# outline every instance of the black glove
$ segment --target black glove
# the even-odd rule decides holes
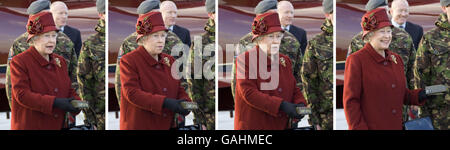
[[[55,98],[53,105],[53,107],[55,107],[61,109],[66,112],[78,112],[79,110],[74,107],[73,106],[70,102],[70,101],[74,100],[73,96],[72,98]]]
[[[421,90],[419,93],[419,97],[418,95],[419,99],[419,103],[421,103],[425,100],[428,99],[426,100],[430,100],[434,98],[436,96],[434,95],[427,95],[425,90]]]
[[[296,106],[297,108],[299,104],[294,104],[289,102],[283,101],[282,102],[280,106],[280,110],[281,110],[286,113],[289,117],[294,118],[300,119],[303,118],[303,115],[299,115],[296,110]]]
[[[165,98],[163,104],[163,108],[166,108],[170,110],[175,113],[179,113],[180,114],[185,115],[189,114],[189,111],[183,108],[181,104],[184,100],[178,100],[170,98]]]

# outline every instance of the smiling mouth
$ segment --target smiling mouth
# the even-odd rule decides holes
[[[381,43],[385,44],[389,44],[390,41],[388,40],[380,40]]]
[[[46,48],[51,49],[55,48],[53,47],[55,46],[46,46]]]

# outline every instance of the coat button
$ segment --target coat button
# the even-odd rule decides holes
[[[281,92],[282,92],[282,88],[279,88],[278,91]]]
[[[392,111],[393,114],[396,114],[396,110],[394,108]]]
[[[391,85],[393,89],[394,88],[397,86],[394,84]]]
[[[155,66],[157,67],[155,68],[160,69],[160,66],[158,65]]]
[[[386,66],[387,64],[387,62],[385,60],[383,64]]]
[[[58,116],[58,114],[54,114],[54,117],[57,118]]]
[[[55,92],[57,93],[58,92],[58,88],[55,88],[54,91]]]
[[[165,113],[164,112],[163,117],[167,117],[167,114]]]
[[[167,88],[163,88],[163,92],[167,92]]]
[[[47,65],[47,69],[50,70],[51,68],[51,66],[49,65]]]

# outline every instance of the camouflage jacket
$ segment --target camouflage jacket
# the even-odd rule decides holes
[[[303,57],[301,52],[300,45],[299,41],[296,39],[294,35],[288,32],[284,32],[284,35],[281,41],[279,51],[282,54],[289,56],[290,60],[291,60],[293,69],[294,76],[296,79],[298,88],[302,86],[301,82],[302,82],[301,78],[299,74],[300,70],[295,68],[300,68],[302,63],[302,59]],[[252,42],[252,40],[253,34],[250,32],[241,38],[239,42],[238,49],[238,55],[242,53],[255,47],[257,45],[256,44]],[[232,76],[231,84],[232,92],[233,97],[235,93],[236,82],[235,61],[233,61]]]
[[[303,86],[303,94],[312,110],[312,115],[310,115],[310,124],[316,125],[320,125],[323,130],[333,130],[333,25],[327,18],[321,27],[322,32],[309,41],[303,60],[303,64],[301,68],[301,75]]]
[[[78,90],[78,86],[76,77],[77,57],[74,47],[73,43],[67,35],[61,32],[57,32],[56,46],[53,52],[54,53],[64,57],[67,64],[68,72],[70,74],[68,74],[72,82],[72,88],[76,90]],[[11,105],[11,87],[10,64],[10,60],[15,56],[23,52],[29,48],[29,44],[27,43],[28,33],[26,32],[16,38],[13,44],[10,49],[9,56],[7,63],[6,78],[5,84],[5,88],[8,100]]]
[[[197,124],[201,124],[206,126],[208,130],[215,130],[215,82],[214,78],[215,66],[215,24],[213,19],[209,19],[204,28],[206,32],[201,35],[201,39],[195,36],[193,44],[192,44],[188,61],[188,66],[187,68],[191,70],[187,72],[187,76],[191,77],[187,79],[188,87],[188,93],[191,99],[199,105],[199,109],[193,111],[195,117],[194,122]],[[200,68],[199,72],[195,73],[194,66],[196,60],[201,60],[201,66],[195,66]],[[204,66],[208,66],[204,68],[211,68],[211,70],[206,72],[201,70]],[[200,78],[195,78],[194,73],[203,76]],[[208,56],[202,56],[204,55],[210,55]],[[202,45],[197,44],[201,43]]]
[[[98,32],[89,36],[87,40],[83,42],[83,44],[78,61],[77,74],[78,83],[79,87],[79,94],[81,99],[88,102],[91,110],[83,110],[86,117],[85,123],[88,124],[94,125],[100,130],[105,130],[105,63],[105,20],[100,19],[98,24],[96,26],[94,30]]]
[[[124,39],[124,41],[120,47],[118,56],[116,64],[115,77],[115,87],[116,95],[120,106],[120,91],[121,87],[120,78],[120,58],[124,55],[134,50],[138,47],[138,45],[136,41],[137,36],[137,32],[135,32],[130,35]],[[162,53],[171,54],[171,50],[176,46],[184,46],[184,45],[180,39],[178,38],[176,34],[170,31],[166,32],[168,33],[165,41],[165,45],[163,49]],[[179,57],[174,56],[175,59],[178,59]]]
[[[412,89],[413,77],[412,67],[415,60],[415,55],[416,51],[414,47],[412,38],[411,37],[405,30],[398,28],[394,27],[392,30],[392,38],[391,42],[389,46],[389,50],[398,54],[401,56],[404,63],[404,70],[406,77],[409,90],[410,89]],[[347,57],[352,53],[353,53],[363,48],[365,44],[362,38],[362,32],[363,34],[362,30],[361,32],[354,36],[349,46],[348,51]]]
[[[424,88],[431,85],[442,84],[448,87],[450,82],[450,49],[449,51],[450,43],[450,25],[447,18],[447,15],[443,13],[439,17],[435,23],[436,27],[424,34],[424,35],[419,45],[414,66],[414,74],[415,82],[414,84],[415,88]],[[419,117],[423,117],[430,116],[433,122],[433,126],[437,129],[448,130],[450,126],[449,122],[450,118],[450,94],[448,90],[445,94],[435,96],[433,99],[428,99],[423,106],[420,107]]]

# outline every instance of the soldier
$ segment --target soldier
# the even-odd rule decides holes
[[[450,33],[450,6],[449,8],[450,0],[441,0],[440,2],[444,13],[441,14],[435,23],[436,27],[424,34],[420,44],[419,45],[414,66],[415,88],[423,88],[427,85],[431,85],[440,84],[449,86],[450,78],[450,59],[449,55],[450,39],[449,37]],[[450,128],[449,120],[450,114],[449,110],[450,106],[450,95],[449,91],[442,95],[438,95],[433,98],[428,100],[424,105],[419,108],[419,117],[425,117],[429,116],[431,119],[435,129],[446,130]]]
[[[300,44],[293,34],[284,31],[284,35],[281,41],[280,48],[280,53],[286,55],[291,59],[292,63],[294,77],[296,78],[297,86],[301,88],[301,78],[299,75],[300,71],[296,68],[300,68],[303,56],[301,55],[300,48]],[[268,12],[272,12],[277,13],[277,0],[264,0],[259,2],[255,9],[255,14],[257,15]],[[252,41],[252,36],[253,38],[252,32],[250,32],[240,39],[238,47],[237,54],[240,54],[256,46]],[[233,62],[232,76],[231,85],[232,95],[235,96],[236,80],[236,76],[235,63]]]
[[[405,66],[404,68],[407,81],[408,88],[412,89],[410,82],[413,78],[413,73],[411,69],[413,65],[415,57],[415,50],[411,36],[404,30],[397,28],[392,28],[392,40],[389,49],[401,56]],[[348,52],[347,56],[355,52],[364,47],[364,42],[362,39],[362,31],[354,36],[349,46]],[[365,7],[367,12],[379,7],[384,8],[387,10],[389,9],[387,0],[369,0]]]
[[[186,75],[192,77],[187,79],[188,87],[188,93],[192,100],[199,105],[199,109],[193,111],[195,119],[194,118],[194,123],[197,124],[205,125],[208,130],[212,130],[215,129],[215,82],[214,78],[215,58],[215,16],[215,0],[206,0],[205,6],[208,13],[209,18],[204,28],[205,32],[201,35],[201,39],[199,38],[195,38],[192,46],[191,47],[188,63],[191,66],[187,67],[192,71],[186,71],[189,73],[200,74],[206,71],[194,72],[194,64],[195,60],[201,60],[202,66],[195,66],[196,67],[201,67],[205,65],[210,65],[211,70],[208,72],[211,74],[206,74],[201,78],[199,79],[189,74]],[[208,52],[211,56],[206,56]],[[203,45],[199,45],[200,42]]]
[[[96,4],[98,13],[100,18],[95,28],[96,33],[88,37],[88,38],[83,44],[78,62],[77,75],[78,82],[80,91],[80,96],[82,100],[87,101],[91,110],[87,111],[83,109],[83,111],[86,117],[85,124],[88,124],[94,126],[99,130],[105,130],[105,7],[104,0],[97,0]]]
[[[121,87],[120,74],[120,58],[124,55],[130,52],[138,47],[136,40],[138,34],[135,32],[124,39],[124,41],[120,47],[119,52],[117,63],[116,62],[115,89],[117,98],[120,105],[120,91]],[[140,17],[142,15],[149,12],[159,12],[159,8],[160,2],[159,0],[146,0],[141,3],[137,9],[137,13],[138,13]],[[170,31],[167,34],[165,46],[162,52],[170,55],[171,53],[172,48],[176,45],[183,45],[182,41],[178,38],[176,34]],[[183,86],[186,90],[187,85],[186,82],[182,82]],[[175,56],[174,56],[175,59],[180,58]]]
[[[303,93],[308,103],[312,109],[312,113],[309,117],[309,123],[317,127],[316,129],[333,130],[333,50],[333,0],[323,0],[323,10],[326,17],[325,21],[321,27],[322,33],[321,33],[310,40],[303,59],[303,64],[301,68],[301,74],[303,86]]]
[[[78,86],[77,85],[76,75],[77,57],[74,47],[73,43],[68,36],[61,32],[57,32],[56,46],[53,52],[54,53],[64,57],[67,65],[69,78],[72,82],[72,88],[77,90]],[[13,44],[10,49],[9,56],[7,63],[6,78],[5,84],[5,88],[8,100],[11,106],[11,81],[10,64],[10,60],[15,56],[25,51],[30,47],[27,41],[29,35],[27,31],[17,38],[15,40]],[[31,3],[26,12],[30,15],[36,14],[43,11],[48,12],[50,8],[50,1],[46,0],[38,0]],[[76,124],[72,117],[70,125]]]

